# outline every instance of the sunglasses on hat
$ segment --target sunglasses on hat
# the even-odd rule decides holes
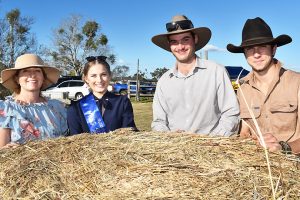
[[[86,57],[86,59],[88,62],[92,62],[96,60],[98,61],[102,61],[106,62],[106,58],[108,57],[105,56],[88,56],[90,57]]]
[[[167,23],[166,26],[167,31],[170,32],[177,30],[180,28],[183,30],[190,29],[194,28],[194,27],[191,21],[189,20],[181,20],[183,21],[178,21]]]

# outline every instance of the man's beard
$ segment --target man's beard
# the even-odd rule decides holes
[[[271,59],[270,60],[267,65],[266,65],[261,69],[257,69],[253,68],[253,71],[258,73],[267,72],[268,70],[271,66],[273,62],[273,58]]]

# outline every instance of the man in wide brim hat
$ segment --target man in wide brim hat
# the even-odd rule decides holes
[[[263,19],[256,17],[257,18],[247,20],[244,25],[242,33],[242,43],[238,46],[231,44],[226,45],[229,52],[236,53],[244,53],[246,59],[252,70],[247,76],[242,79],[242,84],[238,90],[238,97],[240,105],[242,124],[240,135],[243,137],[252,137],[257,139],[258,128],[264,136],[260,139],[265,141],[266,147],[271,151],[281,150],[285,153],[300,153],[300,134],[299,113],[298,111],[300,99],[300,74],[284,68],[281,62],[274,58],[277,48],[291,42],[292,38],[285,34],[274,37],[270,27]],[[259,128],[255,126],[255,121],[257,121]],[[251,117],[250,110],[252,111],[254,118]]]
[[[185,33],[186,32],[191,32],[199,38],[198,42],[195,45],[195,47],[196,51],[204,47],[209,41],[211,37],[211,33],[210,29],[206,27],[202,27],[194,28],[193,24],[186,16],[182,15],[177,15],[172,18],[171,22],[167,23],[166,25],[167,33],[160,34],[153,37],[152,38],[152,42],[158,46],[168,51],[171,51],[168,37],[173,34]]]
[[[238,116],[239,112],[238,103],[227,73],[224,67],[212,61],[200,59],[194,52],[204,47],[209,41],[211,37],[211,32],[209,28],[204,27],[194,28],[193,22],[183,15],[176,15],[166,25],[167,33],[157,35],[152,38],[152,42],[163,49],[172,53],[176,59],[176,63],[173,69],[168,70],[158,81],[153,102],[153,120],[151,126],[154,131],[185,131],[204,134],[227,136],[236,133],[239,121]]]
[[[17,83],[15,79],[15,76],[18,71],[22,69],[36,67],[41,68],[43,72],[44,76],[44,80],[42,85],[41,90],[45,89],[51,85],[57,82],[58,78],[59,78],[60,72],[57,68],[46,65],[42,59],[38,56],[34,54],[25,54],[18,57],[13,68],[6,69],[1,71],[1,84],[5,87],[14,92],[16,92],[20,87]]]

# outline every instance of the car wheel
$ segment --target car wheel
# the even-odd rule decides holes
[[[77,100],[80,100],[83,96],[83,94],[81,93],[77,93],[75,96],[76,101]]]
[[[127,90],[121,90],[119,93],[122,95],[127,95]]]

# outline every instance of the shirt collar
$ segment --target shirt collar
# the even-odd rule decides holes
[[[203,59],[202,61],[196,54],[196,61],[194,69],[187,75],[184,75],[179,72],[178,73],[177,65],[177,63],[175,67],[174,67],[169,75],[170,78],[174,77],[173,76],[181,78],[186,78],[198,72],[200,68],[204,69],[208,68],[204,65]]]
[[[102,99],[107,99],[109,95],[109,93],[107,90],[101,98],[96,97],[93,93],[93,95],[95,100],[98,101],[102,101]]]
[[[280,77],[282,74],[282,63],[276,59],[274,57],[274,61],[273,59],[275,66],[276,71],[275,75],[276,73],[274,80],[271,82],[278,82],[280,78]],[[241,79],[246,83],[247,83],[252,86],[255,86],[255,76],[253,72],[253,69],[248,75]]]
[[[101,98],[98,98],[94,95],[93,95],[96,102],[96,104],[99,104],[97,105],[106,109],[110,109],[111,108],[111,104],[109,100],[109,97],[111,93],[107,91],[106,92]]]

